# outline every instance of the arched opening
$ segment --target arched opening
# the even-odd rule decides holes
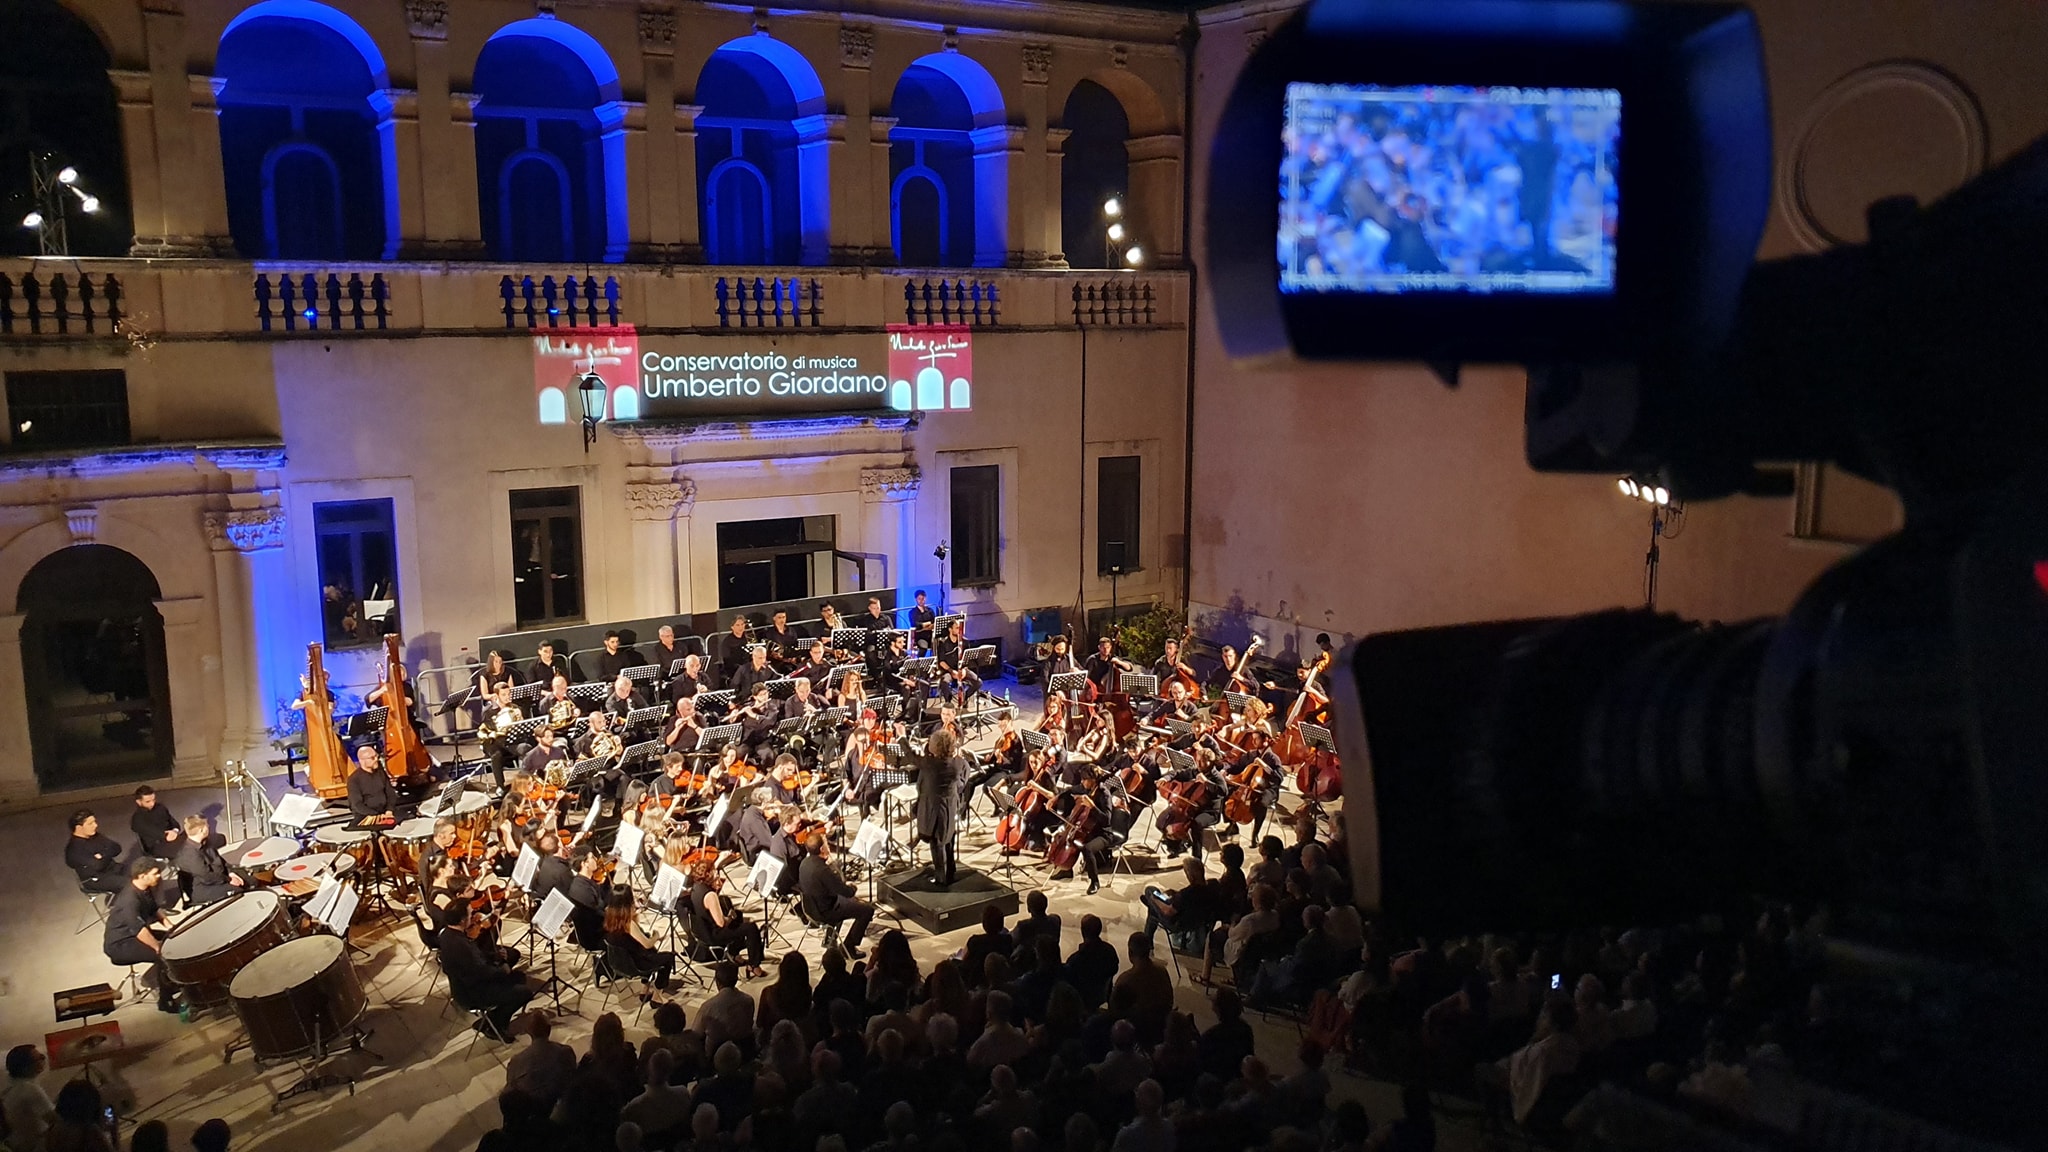
[[[898,264],[906,266],[998,266],[1004,262],[1008,213],[1004,113],[999,87],[980,65],[956,53],[937,53],[915,61],[897,82],[890,107],[896,121],[890,132],[892,234]]]
[[[558,20],[528,19],[506,26],[493,35],[479,54],[475,72],[477,165],[481,227],[495,259],[518,262],[619,261],[626,248],[623,110],[617,71],[599,44],[587,34]]]
[[[1102,208],[1111,196],[1127,198],[1129,185],[1127,143],[1130,136],[1129,118],[1121,101],[1108,89],[1089,79],[1077,83],[1066,103],[1062,119],[1069,132],[1063,150],[1061,178],[1062,246],[1069,266],[1077,268],[1121,267],[1105,231],[1110,222]],[[1138,227],[1126,211],[1122,224],[1127,228]]]
[[[24,575],[16,598],[22,621],[23,676],[35,770],[44,790],[67,789],[169,775],[174,757],[163,620],[155,604],[162,594],[148,567],[130,553],[104,545],[79,545],[50,554]]]
[[[827,256],[828,187],[823,89],[813,69],[796,50],[761,33],[730,41],[713,52],[698,77],[695,97],[705,109],[696,117],[700,223],[708,262],[715,264],[823,264]]]
[[[230,228],[238,250],[253,259],[368,260],[395,258],[398,242],[395,146],[388,76],[380,53],[362,29],[340,12],[311,0],[264,0],[237,15],[223,34],[215,63],[222,155]]]
[[[69,166],[78,170],[78,187],[98,199],[98,212],[85,213],[77,196],[62,198],[69,253],[80,256],[123,256],[130,250],[133,230],[116,92],[108,74],[109,53],[93,29],[54,0],[11,0],[0,6],[0,41],[18,48],[0,55],[0,197],[11,215],[0,222],[0,255],[38,255],[37,231],[16,226],[34,204],[29,156],[46,155],[50,172]]]

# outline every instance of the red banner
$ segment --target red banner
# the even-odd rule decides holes
[[[964,326],[925,326],[889,325],[887,331],[889,341],[888,372],[890,383],[889,407],[901,411],[965,410],[971,407],[972,375],[971,328]]]
[[[541,424],[579,423],[584,415],[579,385],[586,374],[594,373],[606,382],[605,400],[600,420],[633,420],[641,417],[638,372],[639,351],[637,334],[631,326],[557,330],[534,336],[534,366],[538,417]]]

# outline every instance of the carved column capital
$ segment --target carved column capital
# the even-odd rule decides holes
[[[909,501],[915,499],[921,484],[921,471],[914,467],[863,469],[860,477],[864,500],[870,503]]]
[[[632,519],[646,521],[660,521],[689,515],[694,501],[694,483],[687,479],[669,481],[633,482],[626,485],[627,506]]]
[[[1021,49],[1024,83],[1032,85],[1045,85],[1048,81],[1053,58],[1053,46],[1048,43],[1025,43]]]
[[[872,25],[862,24],[843,24],[839,30],[839,41],[842,66],[863,69],[871,67],[875,43],[875,31]]]
[[[98,509],[92,505],[67,509],[65,513],[72,546],[95,544]]]
[[[284,541],[285,517],[283,509],[278,507],[207,512],[204,518],[204,527],[211,547],[216,551],[252,552],[268,548],[281,547]]]
[[[642,8],[638,14],[638,29],[640,42],[644,52],[659,55],[672,54],[677,28],[676,13],[670,8]]]
[[[405,8],[411,37],[417,40],[445,41],[447,37],[448,0],[405,0]]]
[[[1128,68],[1130,55],[1130,47],[1125,44],[1114,44],[1112,48],[1112,65],[1118,69]]]

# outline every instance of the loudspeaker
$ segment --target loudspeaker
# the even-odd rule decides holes
[[[1122,574],[1126,568],[1126,542],[1119,540],[1101,542],[1099,559],[1102,572]]]

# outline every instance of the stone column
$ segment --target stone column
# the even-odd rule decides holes
[[[266,623],[286,618],[288,585],[284,553],[285,514],[280,507],[208,512],[203,521],[213,556],[220,635],[224,716],[221,748],[224,756],[236,758],[265,745],[278,696],[290,697],[298,667],[290,638],[283,629],[263,627]]]
[[[881,585],[900,587],[906,582],[912,558],[918,552],[915,537],[915,506],[921,483],[921,472],[917,467],[863,468],[860,477],[864,503],[861,548],[863,552],[888,557]]]
[[[824,113],[795,119],[799,197],[801,205],[802,231],[798,263],[809,266],[823,265],[827,262],[830,246],[830,210],[832,197],[830,180],[829,119]]]
[[[443,156],[431,149],[422,134],[420,99],[416,91],[395,88],[372,94],[370,105],[379,118],[378,129],[384,156],[396,166],[396,202],[385,204],[386,249],[383,259],[424,259],[430,247],[426,221],[427,184],[440,179],[445,170]]]
[[[1061,268],[1069,267],[1064,251],[1063,216],[1063,148],[1071,130],[1064,128],[1049,128],[1046,134],[1045,177],[1049,191],[1045,201],[1044,222],[1047,266]]]
[[[643,65],[645,175],[641,185],[647,191],[646,238],[633,254],[636,260],[671,256],[682,242],[682,219],[686,202],[694,213],[694,195],[684,198],[678,176],[678,118],[675,85],[674,43],[676,31],[676,16],[672,9],[647,7],[638,13],[638,26]]]
[[[220,182],[217,129],[210,115],[202,121],[193,115],[193,96],[186,50],[182,0],[144,0],[142,6],[146,72],[111,71],[119,95],[136,235],[132,251],[136,256],[189,257],[225,254],[233,250],[226,234],[224,202],[205,199]],[[207,142],[196,140],[193,135],[202,128],[213,138]]]
[[[165,657],[170,690],[174,745],[173,779],[183,784],[204,783],[215,775],[210,757],[206,701],[219,690],[220,670],[217,663],[207,662],[199,625],[207,603],[201,596],[154,602],[164,621]]]
[[[1130,214],[1140,240],[1154,253],[1156,266],[1179,267],[1184,261],[1181,246],[1181,188],[1182,138],[1176,134],[1164,134],[1128,140]]]
[[[1008,243],[1024,267],[1045,267],[1050,254],[1059,253],[1059,188],[1057,183],[1048,184],[1048,123],[1047,88],[1053,53],[1051,44],[1027,43],[1022,46],[1023,80],[1021,99],[1024,122],[1021,163],[1012,172],[1017,181],[1011,190],[1013,220],[1019,224]],[[1049,234],[1045,226],[1048,218],[1053,222]]]
[[[873,107],[871,68],[875,38],[872,24],[842,24],[839,32],[841,65],[840,85],[844,109],[844,132],[835,140],[834,163],[837,174],[831,227],[834,263],[864,265],[875,263],[880,246],[876,239],[876,221],[887,209],[878,211],[873,196],[873,182],[870,174],[874,161],[870,123]]]
[[[36,797],[40,790],[34,766],[27,707],[21,644],[21,630],[25,617],[21,615],[0,616],[0,801],[28,800]]]
[[[634,577],[633,614],[641,616],[689,612],[690,595],[688,585],[689,518],[694,502],[694,483],[684,477],[666,480],[637,481],[626,484],[627,507],[631,518],[631,543]]]
[[[678,228],[680,247],[677,260],[686,263],[701,263],[704,257],[704,249],[701,238],[696,144],[697,134],[695,118],[703,112],[703,106],[677,104],[676,109],[676,171],[674,189],[680,205]]]
[[[171,168],[184,167],[186,191],[178,194],[166,186],[167,211],[179,203],[175,196],[190,195],[193,199],[184,204],[187,219],[197,222],[202,236],[208,237],[220,255],[238,255],[227,216],[225,177],[220,138],[218,95],[224,82],[213,76],[186,76],[186,106],[192,111],[187,121],[187,151],[183,165],[172,163]],[[243,253],[244,258],[257,258],[261,253]]]
[[[1026,128],[999,124],[971,132],[976,193],[975,248],[974,264],[978,267],[1017,267],[1024,264],[1020,251],[1028,232],[1024,201],[1016,192],[1022,177]]]
[[[871,116],[869,120],[869,155],[868,186],[873,218],[873,234],[874,246],[884,264],[896,264],[892,195],[893,176],[890,158],[891,149],[890,134],[897,122],[896,117]]]
[[[468,133],[456,129],[447,52],[448,0],[405,0],[413,54],[417,102],[416,144],[423,162],[419,165],[422,220],[418,240],[412,239],[409,227],[407,249],[413,254],[431,258],[476,259],[484,255],[479,236],[473,141]]]

